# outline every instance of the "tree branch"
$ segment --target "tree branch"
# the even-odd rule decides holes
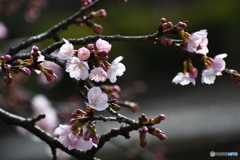
[[[32,123],[33,121],[33,119],[29,118],[24,118],[20,116],[15,115],[4,110],[3,110],[1,106],[0,107],[0,120],[7,123],[7,124],[12,125],[20,126],[24,128],[48,144],[51,148],[53,151],[53,148],[59,148],[65,152],[79,160],[89,160],[96,159],[98,158],[91,157],[85,154],[86,153],[75,149],[71,150],[68,149],[61,144],[57,139],[53,137],[49,134],[44,131],[37,126]]]
[[[96,0],[89,5],[85,7],[80,8],[79,11],[78,11],[71,16],[64,20],[60,22],[45,32],[36,36],[31,37],[28,39],[24,41],[23,41],[15,46],[10,48],[9,49],[6,53],[6,54],[13,55],[17,54],[20,50],[25,49],[29,47],[33,44],[37,42],[39,42],[52,37],[54,39],[56,39],[56,35],[64,30],[65,30],[72,24],[74,24],[76,19],[80,17],[83,17],[84,13],[94,7],[103,0]],[[84,22],[84,19],[82,19],[82,22]]]

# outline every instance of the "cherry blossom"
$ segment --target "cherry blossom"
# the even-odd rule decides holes
[[[116,82],[117,78],[115,77],[120,76],[122,76],[126,69],[124,64],[120,63],[119,63],[123,58],[124,57],[120,56],[118,57],[113,61],[111,65],[107,71],[107,77],[110,81],[111,82],[113,83]]]
[[[78,140],[78,144],[76,145],[76,149],[84,151],[89,150],[94,146],[95,147],[97,147],[97,144],[94,143],[91,137],[89,141],[84,140],[83,136],[82,138],[81,136]]]
[[[73,57],[69,59],[68,60],[66,66],[66,72],[69,72],[71,78],[75,78],[77,80],[84,80],[88,78],[89,72],[88,73],[89,68],[88,63],[84,61],[82,61],[78,58],[77,57]]]
[[[96,46],[98,50],[98,52],[104,52],[108,53],[111,49],[112,45],[111,47],[111,43],[110,45],[109,42],[106,41],[101,39],[101,38],[96,41]]]
[[[101,82],[99,81],[104,82],[105,81],[107,77],[107,73],[100,67],[96,68],[94,68],[89,75],[89,79],[92,80],[94,80],[96,82]]]
[[[74,52],[74,48],[72,44],[67,40],[63,38],[63,41],[66,43],[62,45],[59,51],[57,56],[59,56],[57,57],[63,60],[66,60],[73,56]]]
[[[194,86],[196,82],[195,79],[196,78],[191,77],[189,73],[187,72],[184,73],[180,72],[173,78],[172,83],[184,85],[187,85],[191,82]]]
[[[8,34],[8,30],[4,23],[0,21],[0,40],[2,40],[6,38]]]
[[[55,129],[54,134],[56,136],[58,136],[59,141],[66,147],[69,149],[71,149],[75,148],[78,144],[78,139],[77,135],[73,134],[71,128],[72,127],[68,125],[64,125],[60,124],[58,128]]]
[[[99,88],[101,87],[92,87],[88,92],[87,96],[88,98],[88,103],[86,103],[86,105],[98,111],[102,111],[106,109],[108,106],[108,97],[106,93],[103,93],[101,89]]]
[[[209,51],[207,47],[208,43],[207,32],[207,30],[201,30],[199,31],[198,31],[192,34],[191,35],[188,41],[187,46],[187,51],[192,52],[194,52],[200,54],[206,55],[208,52]]]
[[[216,76],[220,76],[223,74],[221,73],[225,68],[226,64],[224,60],[222,59],[228,56],[226,55],[228,54],[220,54],[216,56],[215,57],[212,61],[211,66],[210,64],[209,68],[205,69],[202,73],[202,80],[201,78],[202,83],[209,84],[213,84],[216,78]]]
[[[56,136],[58,136],[59,141],[66,147],[71,150],[71,149],[75,148],[79,150],[85,151],[90,149],[94,146],[95,147],[97,147],[97,144],[93,143],[92,139],[91,137],[88,141],[84,140],[84,138],[73,133],[71,128],[72,127],[68,125],[64,125],[60,124],[58,128],[55,129],[54,134]]]
[[[57,126],[58,122],[57,112],[53,107],[49,100],[48,100],[46,96],[39,94],[34,97],[31,102],[32,106],[33,113],[33,117],[35,117],[41,114],[45,114],[46,117],[43,119],[37,122],[36,124],[40,127],[47,132],[52,134],[54,130],[55,127]]]
[[[81,60],[87,60],[90,56],[90,52],[87,48],[83,47],[79,49],[78,50],[78,58]]]

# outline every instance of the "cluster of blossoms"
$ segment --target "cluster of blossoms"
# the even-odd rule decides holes
[[[222,54],[218,55],[213,59],[209,57],[206,56],[209,51],[207,47],[208,43],[207,32],[206,30],[201,30],[196,32],[191,34],[191,35],[185,32],[183,33],[184,37],[184,42],[186,49],[188,52],[201,55],[203,60],[205,64],[205,70],[203,70],[202,75],[201,82],[207,84],[213,84],[216,78],[216,76],[219,76],[223,74],[221,73],[225,68],[226,64],[223,58],[227,57],[227,54]],[[195,68],[192,64],[190,59],[189,58],[185,60],[183,72],[178,73],[173,79],[172,82],[176,84],[186,85],[190,83],[194,84],[195,86],[196,81],[194,80],[197,78],[198,72],[197,68]]]
[[[108,98],[107,94],[102,92],[100,88],[101,87],[92,87],[88,92],[87,96],[88,98],[88,102],[86,102],[86,104],[87,110],[85,111],[78,109],[73,112],[72,115],[73,118],[70,121],[70,125],[62,125],[60,124],[58,128],[55,129],[54,134],[56,136],[58,136],[59,140],[63,145],[69,149],[73,149],[74,148],[85,151],[91,149],[93,146],[96,147],[100,139],[100,135],[96,133],[96,125],[94,121],[89,121],[87,126],[86,127],[87,129],[84,133],[83,128],[84,124],[88,121],[85,120],[90,117],[94,110],[101,111],[105,110],[109,105],[108,102]]]
[[[9,55],[1,56],[0,59],[0,71],[3,71],[4,73],[4,81],[5,81],[7,86],[9,86],[11,84],[12,80],[12,73],[19,74],[17,73],[21,72],[28,76],[31,75],[31,71],[34,70],[37,74],[43,73],[47,80],[47,81],[52,82],[54,82],[57,78],[57,77],[53,70],[42,65],[45,60],[45,57],[42,55],[37,46],[33,46],[32,49],[30,56],[30,59],[26,59],[24,60],[18,59],[12,62],[13,63],[8,63],[11,61],[12,57]]]
[[[87,48],[83,47],[79,48],[78,50],[74,50],[73,44],[71,44],[68,40],[64,39],[63,39],[65,43],[60,49],[57,57],[63,60],[67,60],[66,67],[66,72],[68,72],[71,78],[75,78],[77,80],[85,80],[88,78],[93,81],[98,82],[105,82],[107,78],[108,79],[113,83],[117,81],[117,76],[122,76],[126,69],[124,65],[119,62],[124,58],[121,56],[117,57],[112,63],[107,62],[109,51],[110,51],[112,46],[107,41],[100,39],[99,38],[96,42],[96,51],[94,45],[95,44],[88,44]]]
[[[157,137],[162,141],[166,140],[167,138],[166,134],[158,128],[152,127],[152,125],[158,124],[162,121],[165,120],[166,116],[163,114],[161,114],[151,119],[150,119],[144,114],[142,114],[139,118],[139,123],[142,127],[141,126],[138,130],[139,134],[139,139],[140,145],[141,147],[145,147],[147,144],[148,140],[146,136],[147,133],[151,134]]]

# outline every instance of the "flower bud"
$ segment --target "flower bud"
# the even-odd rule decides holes
[[[120,97],[120,95],[116,92],[111,92],[110,95],[112,97],[115,99],[119,99]]]
[[[156,117],[152,119],[150,119],[148,123],[152,125],[158,124],[167,117],[163,114],[161,114]]]
[[[107,12],[103,9],[101,9],[95,12],[93,10],[90,14],[90,16],[92,16],[94,18],[106,18],[107,16]]]
[[[88,128],[87,132],[86,130],[83,136],[84,140],[89,141],[91,137],[90,138],[91,132]]]
[[[5,60],[5,57],[4,56],[0,56],[0,60]]]
[[[101,59],[102,60],[107,60],[109,58],[107,54],[106,56],[102,56]]]
[[[119,111],[121,107],[117,104],[113,104],[111,108],[115,111]]]
[[[163,23],[163,25],[164,29],[171,29],[173,27],[173,23],[171,22],[167,22]]]
[[[159,139],[163,141],[167,139],[167,137],[165,133],[164,132],[160,133],[156,134],[156,135]]]
[[[138,104],[134,102],[130,102],[128,105],[130,109],[132,112],[136,112],[138,110],[139,106]]]
[[[12,60],[11,59],[11,55],[5,55],[4,57],[6,61]]]
[[[162,23],[162,24],[166,22],[166,18],[161,18],[160,23]]]
[[[149,120],[147,116],[145,114],[141,114],[141,116],[139,118],[139,124],[147,124],[148,120]]]
[[[93,50],[94,48],[94,44],[88,44],[87,47],[89,50]]]
[[[82,7],[83,5],[83,7],[87,6],[92,3],[92,0],[81,0],[80,2]]]
[[[31,70],[30,69],[26,67],[21,67],[23,68],[19,68],[20,71],[24,73],[24,74],[28,76],[31,75]]]
[[[147,146],[148,139],[145,137],[144,138],[140,138],[139,140],[141,148],[142,147],[143,148]]]
[[[198,69],[192,66],[191,65],[189,72],[189,76],[194,79],[197,77],[198,73]]]
[[[113,85],[112,88],[112,90],[116,92],[120,92],[121,90],[121,88],[117,85]]]
[[[4,66],[5,70],[10,70],[11,69],[11,65],[7,64]]]
[[[96,144],[98,144],[100,140],[100,135],[96,133],[92,138],[92,142]]]
[[[12,77],[10,73],[5,73],[4,78],[4,80],[7,86],[11,86],[10,85],[12,81]]]
[[[86,112],[80,109],[76,109],[74,112],[77,114],[81,115],[85,115],[86,113]]]
[[[69,124],[72,125],[77,121],[75,120],[77,119],[73,118],[71,120],[70,118]]]
[[[94,23],[91,27],[95,33],[100,34],[102,34],[103,30],[103,27],[101,25]]]
[[[183,22],[179,22],[178,25],[178,26],[183,28],[187,27],[187,24]]]
[[[79,49],[78,50],[78,58],[81,60],[87,60],[90,56],[90,52],[87,48],[83,47]]]
[[[139,138],[140,146],[142,147],[146,147],[148,140],[146,137],[146,133],[148,132],[148,128],[145,126],[142,127],[138,129],[139,134]]]
[[[32,54],[34,52],[38,52],[39,51],[39,47],[35,46],[33,46],[32,49]]]

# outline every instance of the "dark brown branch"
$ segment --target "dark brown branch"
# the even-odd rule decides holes
[[[75,149],[71,150],[69,150],[60,143],[57,139],[53,137],[49,134],[44,131],[37,126],[36,126],[32,123],[33,119],[28,118],[24,118],[13,114],[6,111],[0,108],[0,120],[7,123],[7,124],[12,125],[20,126],[24,128],[35,135],[42,140],[48,144],[52,149],[55,148],[59,148],[65,152],[79,160],[88,160],[97,159],[92,157],[91,158],[85,154],[86,153]]]
[[[74,24],[76,19],[84,16],[84,13],[90,9],[94,7],[103,0],[95,0],[94,2],[89,5],[85,7],[80,8],[80,10],[76,12],[76,13],[64,20],[60,22],[51,28],[47,31],[43,33],[36,36],[31,37],[28,39],[24,41],[23,41],[15,46],[10,48],[6,53],[6,54],[13,55],[17,54],[20,50],[25,49],[29,47],[33,44],[37,42],[39,42],[52,37],[53,39],[57,40],[56,35],[64,30],[65,30],[72,24]],[[84,19],[81,20],[84,22]]]
[[[129,133],[134,130],[136,130],[140,127],[139,126],[136,122],[135,125],[124,125],[122,126],[118,129],[113,129],[107,133],[102,135],[99,143],[97,148],[94,148],[94,147],[90,150],[85,153],[90,156],[94,156],[104,145],[105,143],[109,141],[113,138],[118,136],[121,135],[127,139],[131,138]]]

